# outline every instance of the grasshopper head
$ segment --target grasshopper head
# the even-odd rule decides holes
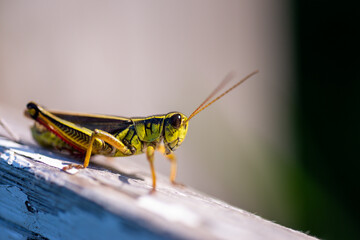
[[[166,150],[166,154],[168,154],[177,149],[181,144],[185,138],[187,131],[188,123],[187,118],[184,114],[177,112],[170,112],[172,113],[168,113],[165,117],[164,124],[164,143]]]
[[[187,129],[189,120],[202,111],[220,99],[238,86],[252,76],[259,72],[256,70],[251,73],[239,81],[234,85],[215,98],[213,98],[225,85],[228,82],[234,77],[234,73],[228,74],[219,85],[195,110],[192,114],[187,117],[183,114],[178,112],[173,112],[169,113],[165,116],[163,133],[164,135],[164,143],[166,150],[166,154],[170,153],[178,148],[184,140],[187,133]]]

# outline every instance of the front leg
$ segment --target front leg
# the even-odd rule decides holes
[[[117,149],[126,155],[130,155],[134,153],[127,147],[118,139],[109,133],[102,130],[96,129],[95,129],[91,135],[89,145],[86,152],[85,159],[83,165],[75,164],[71,164],[63,168],[64,171],[73,167],[80,168],[86,168],[89,164],[90,159],[95,139],[98,139],[103,141],[109,144]]]
[[[170,175],[170,179],[171,183],[175,185],[184,186],[184,185],[175,181],[177,172],[177,162],[176,155],[173,153],[167,154],[166,156],[165,151],[166,153],[165,148],[163,145],[159,145],[157,149],[158,151],[170,161],[171,166]]]

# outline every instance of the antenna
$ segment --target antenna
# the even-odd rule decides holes
[[[238,86],[251,77],[259,72],[259,70],[256,70],[246,76],[230,88],[224,92],[207,104],[206,103],[219,91],[224,87],[226,83],[227,83],[233,78],[235,74],[233,72],[229,73],[215,89],[195,110],[188,118],[186,121],[187,122],[196,115],[224,96]]]

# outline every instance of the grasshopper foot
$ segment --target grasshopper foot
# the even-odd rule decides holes
[[[62,168],[63,171],[65,171],[73,168],[80,169],[84,168],[84,166],[80,164],[70,164]]]
[[[177,187],[183,188],[186,186],[183,184],[175,181],[171,181],[172,185],[176,186]]]
[[[149,191],[149,195],[153,195],[157,193],[155,192],[157,192],[155,188],[153,188]]]

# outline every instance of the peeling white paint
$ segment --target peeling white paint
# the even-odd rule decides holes
[[[192,211],[183,205],[171,203],[167,203],[156,199],[156,198],[149,196],[143,196],[138,199],[137,205],[141,207],[168,220],[173,222],[177,222],[192,227],[199,227],[202,221],[200,217]]]
[[[15,149],[11,149],[11,151],[12,151],[19,155],[25,156],[39,162],[41,162],[45,164],[62,170],[63,168],[69,164],[55,158],[48,157],[43,155],[26,151]],[[71,169],[64,171],[70,174],[74,174],[78,172],[78,169],[74,168],[71,168]]]
[[[0,146],[7,148],[9,148],[0,154],[0,158],[7,162],[9,164],[19,168],[30,167],[33,165],[28,161],[23,157],[26,157],[36,161],[41,162],[45,164],[62,170],[65,165],[66,167],[69,163],[53,158],[36,153],[33,152],[27,148],[15,142],[0,138]],[[64,171],[70,174],[76,174],[79,170],[75,168],[71,168],[71,169]]]
[[[27,168],[32,167],[32,164],[23,157],[15,154],[13,151],[9,150],[5,150],[4,152],[0,154],[0,159],[1,159],[7,162],[8,164],[13,166],[17,168]]]

